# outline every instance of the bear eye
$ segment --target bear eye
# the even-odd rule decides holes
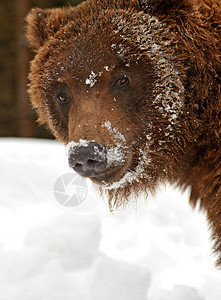
[[[126,76],[125,76],[123,77],[122,77],[116,80],[118,81],[115,82],[115,86],[118,88],[125,87],[127,84],[128,86],[129,80],[130,79]]]
[[[57,95],[57,98],[60,103],[66,103],[70,100],[69,99],[68,95],[64,93],[61,93]]]

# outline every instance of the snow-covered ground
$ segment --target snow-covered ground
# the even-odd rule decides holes
[[[146,300],[221,300],[221,271],[216,270],[214,266],[215,259],[212,255],[205,216],[197,210],[192,210],[188,203],[188,192],[182,195],[180,191],[167,187],[162,187],[156,197],[139,198],[136,205],[132,203],[128,208],[112,214],[109,212],[107,203],[98,195],[88,180],[88,195],[82,205],[71,207],[62,206],[55,198],[53,192],[55,183],[59,177],[70,172],[64,147],[59,142],[27,139],[7,139],[1,138],[0,144],[0,300]]]

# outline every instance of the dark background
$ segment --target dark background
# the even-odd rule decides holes
[[[27,76],[29,68],[29,63],[33,56],[33,54],[24,35],[24,27],[25,23],[24,19],[28,12],[33,7],[50,8],[57,7],[61,7],[69,5],[76,5],[83,0],[0,0],[0,137],[7,137],[11,136],[16,137],[29,137],[50,138],[52,137],[43,127],[38,125],[35,120],[37,119],[36,115],[30,104],[27,93]]]

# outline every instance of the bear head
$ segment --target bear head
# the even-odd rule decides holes
[[[158,183],[165,180],[176,181],[177,177],[185,168],[185,157],[190,154],[192,145],[200,135],[199,106],[196,102],[199,95],[208,93],[207,88],[202,84],[197,88],[195,77],[198,76],[198,81],[203,81],[200,68],[202,57],[196,58],[197,48],[185,27],[180,26],[186,22],[187,26],[195,17],[189,20],[189,11],[193,9],[193,1],[92,1],[85,2],[78,6],[59,9],[32,9],[27,18],[27,37],[36,54],[31,64],[29,94],[34,107],[39,115],[39,122],[47,125],[57,139],[69,146],[69,163],[80,175],[89,177],[109,194],[111,201],[117,205],[127,200],[130,194],[145,190],[153,191]]]

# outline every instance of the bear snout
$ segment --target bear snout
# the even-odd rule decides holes
[[[105,169],[107,165],[107,151],[105,146],[97,144],[96,142],[91,142],[91,141],[82,145],[77,145],[69,148],[68,154],[69,166],[75,170],[79,175],[81,175],[89,177],[93,177],[104,170],[106,170]]]

